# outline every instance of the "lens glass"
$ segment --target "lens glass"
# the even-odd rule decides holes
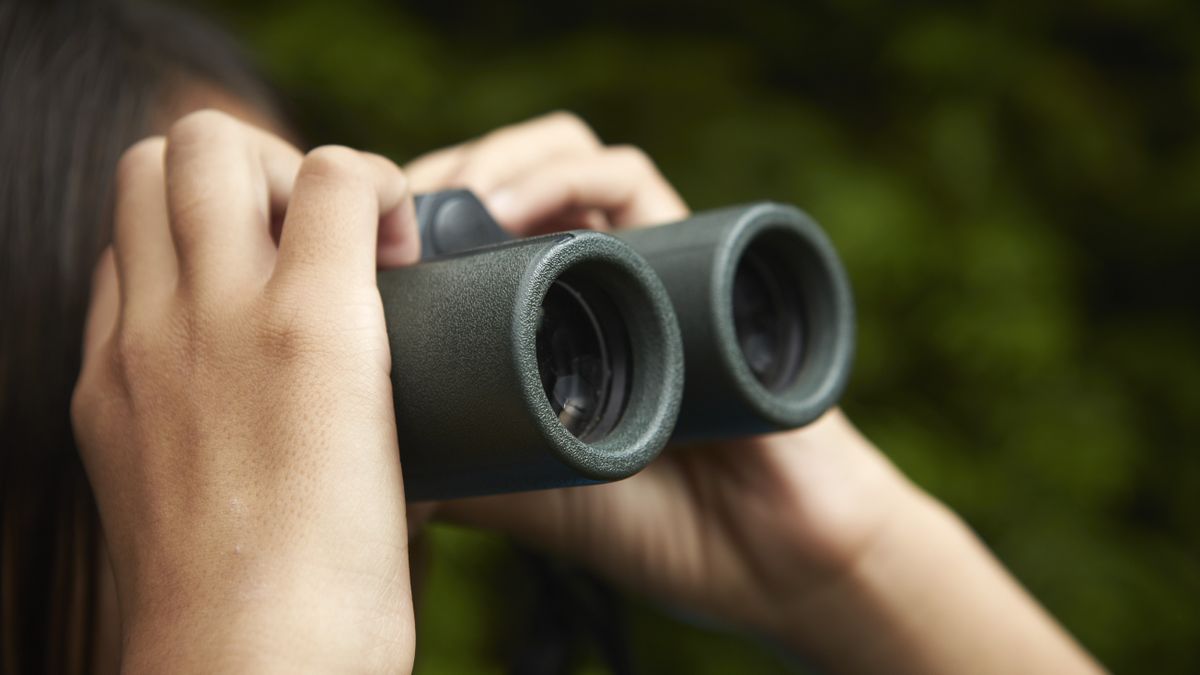
[[[553,283],[543,299],[536,341],[537,360],[544,392],[553,410],[564,427],[580,440],[597,440],[609,432],[619,419],[628,395],[630,380],[630,363],[627,334],[617,312],[605,294],[585,281],[569,282],[561,279]]]
[[[804,332],[803,311],[796,275],[760,243],[751,246],[743,255],[735,273],[733,293],[733,311],[736,334],[747,365],[762,385],[770,391],[780,391],[795,382],[804,354]]]

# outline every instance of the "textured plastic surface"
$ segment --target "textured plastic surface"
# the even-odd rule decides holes
[[[499,226],[476,196],[468,190],[448,190],[418,195],[414,199],[422,251],[421,258],[427,260],[464,251],[483,246],[509,241],[513,238]]]
[[[623,232],[618,235],[649,261],[667,289],[680,324],[687,370],[683,405],[674,437],[682,440],[743,436],[802,426],[814,420],[836,403],[849,377],[855,345],[854,305],[845,271],[830,241],[812,219],[795,207],[767,202],[703,212],[677,223]],[[737,265],[747,247],[764,237],[776,254],[792,267],[800,289],[808,331],[806,353],[796,382],[779,392],[768,391],[754,376],[744,358],[733,327],[733,280]]]
[[[602,233],[581,232],[519,240],[466,251],[378,274],[392,356],[393,397],[408,499],[440,499],[501,492],[549,488],[624,478],[641,469],[662,450],[675,424],[682,390],[682,351],[678,327],[665,289],[645,261],[623,242]],[[630,333],[634,373],[630,397],[620,421],[606,437],[594,443],[582,443],[562,426],[545,396],[536,361],[536,338],[541,302],[551,283],[568,270],[592,278],[607,290],[622,314]]]

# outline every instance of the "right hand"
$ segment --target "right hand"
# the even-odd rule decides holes
[[[202,110],[174,123],[166,137],[144,140],[125,153],[118,169],[114,245],[97,267],[86,333],[83,369],[73,397],[72,416],[80,450],[96,497],[122,618],[124,671],[410,670],[414,639],[404,499],[389,376],[390,358],[375,267],[415,262],[418,246],[411,196],[403,173],[386,159],[339,147],[321,147],[304,155],[280,139],[220,113]],[[277,247],[271,219],[286,209]]]

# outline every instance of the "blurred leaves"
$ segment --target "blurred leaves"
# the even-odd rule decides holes
[[[404,159],[552,109],[570,108],[588,119],[606,140],[644,146],[695,209],[762,198],[798,203],[825,225],[845,257],[855,285],[861,317],[860,357],[845,405],[854,418],[913,478],[962,513],[1022,581],[1107,665],[1122,672],[1200,672],[1200,458],[1200,305],[1196,297],[1200,238],[1200,10],[1184,0],[973,4],[846,2],[788,3],[748,0],[734,4],[624,1],[577,7],[568,3],[395,3],[373,0],[243,3],[209,0],[201,3],[243,36],[290,101],[306,138],[365,146]],[[420,668],[425,673],[499,670],[503,637],[513,631],[524,590],[508,544],[493,537],[437,527],[421,619]],[[775,672],[799,667],[754,640],[682,622],[631,599],[630,622],[641,665],[648,672]],[[581,658],[578,672],[597,672],[594,660]]]

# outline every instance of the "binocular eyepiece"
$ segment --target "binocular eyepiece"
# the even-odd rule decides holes
[[[703,212],[677,223],[625,232],[618,234],[649,262],[666,287],[680,323],[686,367],[684,398],[674,437],[682,441],[729,438],[799,427],[810,423],[835,404],[848,379],[854,351],[854,309],[849,283],[833,246],[813,220],[794,207],[769,202]]]
[[[831,244],[814,222],[795,208],[769,203],[704,212],[677,223],[612,235],[581,231],[515,240],[504,232],[470,191],[456,190],[417,196],[417,211],[422,243],[422,263],[378,274],[393,359],[393,393],[408,499],[435,499],[593,483],[629,477],[654,459],[668,441],[725,438],[803,426],[834,405],[848,377],[854,342],[853,308],[848,282]]]

